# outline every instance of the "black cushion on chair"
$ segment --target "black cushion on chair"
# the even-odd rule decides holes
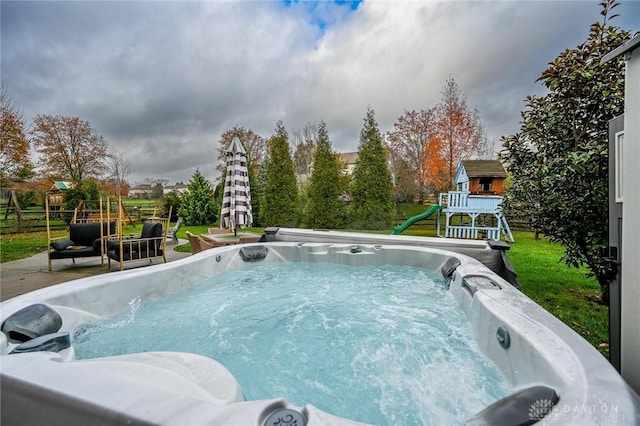
[[[100,223],[74,223],[70,225],[70,232],[69,239],[75,242],[74,246],[75,245],[89,246],[90,247],[92,246],[95,239],[100,237]]]
[[[163,231],[161,223],[144,222],[142,231],[141,238],[146,238],[161,237]]]
[[[122,260],[128,260],[132,258],[132,253],[135,253],[138,245],[137,240],[124,240],[122,243],[122,255],[121,257],[120,242],[115,240],[111,240],[107,242],[107,253],[108,257],[115,260],[120,261],[122,256]]]
[[[112,259],[119,261],[139,260],[162,255],[161,245],[162,247],[163,228],[162,223],[155,223],[148,221],[143,223],[143,228],[140,238],[123,239],[122,241],[110,240],[107,244],[107,256]],[[122,250],[120,250],[120,242],[122,242]]]
[[[92,246],[94,250],[99,251],[100,249],[101,239],[99,238],[95,240],[94,241]]]
[[[115,250],[116,247],[119,247],[119,240],[107,240],[106,243],[106,250]]]
[[[162,243],[161,238],[163,235],[163,228],[162,223],[155,223],[145,222],[143,228],[141,238],[154,238],[155,240],[141,246],[140,250],[145,253],[146,256],[154,256],[158,255],[155,250],[160,250]]]
[[[67,247],[77,245],[71,240],[63,240],[61,241],[57,241],[50,244],[53,249],[58,251],[67,249]]]

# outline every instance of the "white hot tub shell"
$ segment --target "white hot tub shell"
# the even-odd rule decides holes
[[[522,418],[534,419],[544,409],[544,424],[614,424],[627,425],[640,424],[640,400],[603,356],[581,337],[479,261],[467,255],[432,247],[430,239],[411,239],[412,245],[400,245],[401,237],[389,239],[363,234],[347,234],[349,243],[330,241],[343,235],[307,232],[296,241],[277,241],[212,249],[171,263],[72,281],[13,298],[1,304],[2,323],[25,307],[41,304],[55,311],[63,319],[58,333],[73,335],[78,327],[125,310],[132,300],[147,300],[184,289],[231,268],[250,268],[253,262],[284,262],[315,261],[354,265],[403,265],[441,271],[450,282],[450,290],[467,316],[480,349],[501,369],[514,389],[514,394],[469,420],[469,424],[511,424],[514,408]],[[312,401],[303,407],[294,406],[282,399],[245,401],[240,386],[226,368],[214,360],[195,354],[175,352],[153,352],[77,361],[71,347],[54,352],[46,350],[11,354],[21,343],[2,333],[0,337],[2,421],[12,425],[125,424],[269,425],[297,421],[310,425],[340,425],[359,424],[353,420],[339,418],[315,408]],[[541,387],[552,390],[559,398],[557,402],[535,399],[539,394],[526,392]]]

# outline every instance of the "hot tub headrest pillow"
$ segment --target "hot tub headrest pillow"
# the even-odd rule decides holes
[[[38,337],[49,334],[58,332],[62,326],[62,318],[57,312],[48,306],[38,303],[23,308],[9,316],[1,325],[1,330],[8,338],[12,342],[25,342]]]

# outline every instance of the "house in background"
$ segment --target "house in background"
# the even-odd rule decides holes
[[[49,189],[48,191],[51,192],[60,192],[75,188],[76,187],[76,183],[71,181],[54,181],[52,185]]]
[[[185,192],[188,191],[188,186],[181,182],[179,182],[174,185],[169,185],[165,186],[163,190],[163,194],[166,195],[170,193],[171,192],[175,192],[181,195]]]
[[[356,163],[358,159],[358,152],[348,152],[346,153],[339,153],[338,158],[339,162],[345,166],[345,173],[349,175],[353,175],[353,172],[355,168]]]
[[[150,199],[152,192],[152,185],[148,184],[140,184],[130,188],[128,196],[129,198],[142,199]]]
[[[348,152],[346,153],[337,153],[338,161],[344,168],[344,173],[348,175],[352,175],[358,158],[358,152]],[[305,172],[306,173],[296,172],[296,179],[298,184],[303,186],[308,184],[310,178],[313,171],[313,164],[310,164]]]

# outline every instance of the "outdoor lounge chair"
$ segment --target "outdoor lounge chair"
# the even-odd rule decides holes
[[[75,258],[90,257],[100,256],[103,264],[104,246],[103,241],[111,234],[115,232],[116,226],[115,222],[95,222],[91,223],[71,223],[69,226],[69,238],[49,238],[48,271],[52,271],[52,260],[67,259],[71,259],[75,264]]]
[[[230,232],[228,231],[230,230],[217,227],[209,227],[208,230],[208,234],[225,234]]]
[[[190,243],[193,255],[202,251],[225,245],[226,244],[215,242],[211,240],[206,240],[200,236],[187,231],[186,233]]]
[[[178,243],[177,233],[178,231],[181,227],[183,223],[183,219],[182,217],[178,217],[178,219],[175,225],[168,230],[169,233],[172,240],[174,244]]]
[[[141,235],[137,238],[123,237],[121,227],[115,238],[110,239],[107,243],[107,256],[109,260],[109,267],[112,259],[119,262],[120,270],[124,270],[124,263],[129,262],[145,260],[151,261],[161,257],[166,264],[166,241],[171,210],[166,218],[156,218],[150,219],[144,222]]]
[[[243,244],[260,242],[262,236],[260,235],[257,235],[253,236],[248,236],[240,237],[239,242],[240,240],[240,244]]]

